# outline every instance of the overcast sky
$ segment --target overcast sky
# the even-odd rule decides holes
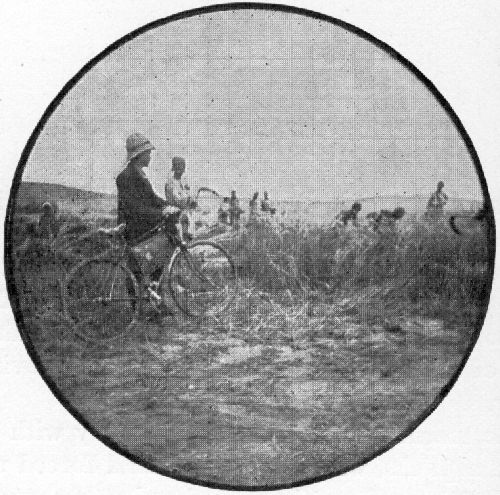
[[[173,22],[145,33],[110,54],[79,81],[54,112],[40,135],[28,162],[23,179],[58,183],[91,190],[116,192],[115,177],[123,167],[126,137],[135,131],[146,134],[157,148],[148,173],[156,189],[161,192],[174,155],[185,156],[188,166],[186,180],[193,186],[210,186],[225,194],[235,188],[241,196],[250,196],[254,190],[268,190],[274,199],[327,200],[393,194],[428,195],[442,178],[451,197],[482,198],[482,194],[472,160],[454,125],[434,97],[414,75],[377,46],[338,26],[290,13],[248,10],[213,13]]]

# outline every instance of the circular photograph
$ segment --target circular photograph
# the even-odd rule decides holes
[[[96,56],[66,85],[41,118],[24,151],[13,182],[6,221],[6,277],[11,304],[24,344],[45,381],[66,409],[106,445],[135,462],[161,474],[204,486],[237,489],[276,489],[314,482],[349,471],[383,453],[413,431],[438,405],[457,379],[478,337],[488,307],[494,263],[494,220],[486,182],[475,150],[457,115],[431,82],[400,54],[360,29],[336,19],[289,7],[228,3],[164,18],[134,31]]]

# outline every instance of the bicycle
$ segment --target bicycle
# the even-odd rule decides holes
[[[75,333],[85,340],[96,341],[106,341],[123,336],[137,323],[143,301],[162,302],[170,295],[178,308],[186,315],[192,317],[218,316],[230,305],[235,295],[237,280],[235,265],[227,251],[217,243],[207,240],[185,242],[179,223],[181,212],[167,217],[155,227],[131,244],[124,237],[125,223],[105,233],[114,238],[117,245],[101,254],[77,263],[68,273],[62,286],[62,303],[64,316],[70,323]],[[173,252],[166,267],[161,267],[161,276],[157,282],[150,282],[141,269],[142,281],[137,278],[128,266],[128,256],[134,256],[133,250],[136,246],[162,232],[168,236]]]

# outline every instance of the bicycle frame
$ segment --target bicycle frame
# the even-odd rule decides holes
[[[126,239],[122,233],[115,237],[119,242],[119,246],[110,248],[97,257],[105,259],[105,258],[114,257],[119,261],[125,260],[129,255],[136,256],[131,252],[134,247],[150,239],[161,231],[165,231],[173,248],[172,259],[178,250],[185,254],[186,260],[189,266],[200,279],[213,285],[213,284],[200,270],[193,261],[188,249],[188,243],[183,238],[182,230],[179,223],[182,211],[176,213],[165,218],[153,228],[131,242]],[[196,197],[197,198],[201,190],[206,190],[216,194],[216,192],[206,188],[200,188]],[[174,224],[176,228],[175,234],[169,229]],[[159,280],[163,279],[163,273],[166,267],[164,266]],[[112,255],[118,251],[119,255]]]
[[[124,225],[102,232],[112,237],[112,246],[100,254],[81,261],[68,273],[62,292],[63,306],[66,317],[79,327],[74,330],[84,335],[86,331],[84,327],[93,317],[94,309],[89,313],[83,307],[83,314],[78,306],[87,302],[98,305],[96,311],[99,316],[99,308],[120,302],[131,303],[129,308],[133,313],[124,312],[122,317],[131,319],[126,328],[135,321],[141,310],[141,301],[150,301],[159,311],[169,293],[176,305],[186,314],[199,317],[199,310],[187,307],[184,300],[179,301],[179,294],[174,288],[179,287],[177,279],[172,278],[172,267],[180,267],[188,274],[194,275],[195,282],[194,291],[199,290],[200,286],[196,280],[203,284],[202,295],[211,293],[210,309],[205,309],[206,301],[201,304],[201,311],[210,311],[214,308],[222,308],[222,303],[228,304],[230,292],[227,285],[220,286],[225,292],[210,293],[213,289],[219,287],[211,275],[205,273],[205,252],[202,246],[201,258],[190,251],[198,246],[208,245],[220,251],[231,271],[231,277],[236,276],[233,261],[223,248],[212,242],[204,241],[189,242],[185,240],[181,229],[174,230],[171,226],[179,227],[181,211],[164,219],[152,229],[141,236],[131,241],[124,235]],[[157,251],[159,257],[156,270],[160,269],[159,278],[151,277],[137,258],[133,248],[159,233],[164,232],[174,251]],[[73,309],[72,305],[75,298],[70,289],[72,282],[76,281],[75,289],[81,287],[86,290],[86,278],[81,278],[83,285],[80,284],[80,270],[87,270],[87,264],[97,263],[97,271],[103,262],[105,269],[97,272],[96,291],[88,294],[84,297],[75,292],[78,302]],[[172,279],[177,281],[172,286]],[[222,293],[222,302],[219,300]],[[182,290],[187,290],[181,285]],[[88,287],[95,285],[91,283]]]
[[[127,240],[123,234],[120,234],[114,237],[118,242],[118,246],[113,246],[96,257],[99,259],[114,258],[118,261],[124,260],[131,254],[134,247],[150,239],[163,230],[167,234],[174,250],[179,249],[183,251],[187,251],[187,243],[182,239],[178,224],[181,213],[181,211],[164,219],[150,230],[132,241]],[[177,227],[177,232],[175,233],[167,229],[173,224]]]

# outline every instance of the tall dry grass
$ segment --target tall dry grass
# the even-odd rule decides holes
[[[491,277],[490,254],[484,228],[473,235],[456,235],[445,221],[429,222],[413,217],[400,225],[375,232],[368,225],[348,228],[337,225],[310,226],[297,221],[293,224],[277,224],[264,220],[253,223],[228,240],[222,242],[235,257],[244,288],[277,294],[287,292],[308,296],[312,293],[355,293],[371,287],[380,287],[385,299],[420,306],[429,311],[442,311],[444,307],[460,313],[484,307]],[[21,270],[32,279],[48,270],[48,276],[57,277],[78,258],[92,255],[109,247],[107,240],[92,234],[100,226],[109,226],[109,218],[83,218],[74,214],[60,214],[57,238],[52,243],[33,241],[23,255]],[[14,247],[21,245],[25,236],[26,217],[20,216],[14,230]]]
[[[480,304],[486,299],[490,277],[489,252],[485,228],[472,235],[456,235],[449,227],[446,220],[431,222],[416,218],[399,226],[389,227],[375,232],[368,226],[346,228],[336,225],[316,226],[296,225],[274,225],[264,221],[255,224],[245,231],[231,246],[232,252],[236,254],[241,275],[260,289],[288,289],[296,287],[332,291],[366,287],[376,285],[393,287],[392,296],[413,303],[430,301],[441,304]]]

